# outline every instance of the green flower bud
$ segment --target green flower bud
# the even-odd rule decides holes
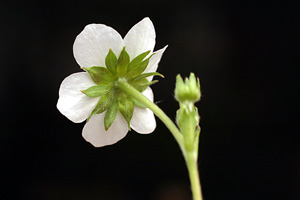
[[[183,81],[182,77],[179,74],[176,78],[175,97],[178,102],[179,102],[180,108],[177,112],[176,121],[184,138],[184,142],[185,150],[189,152],[196,152],[197,149],[200,130],[199,123],[200,118],[197,109],[194,105],[195,102],[199,101],[201,96],[199,79],[195,77],[194,73],[191,73],[189,78],[187,78]],[[197,153],[195,153],[195,157],[197,157]]]
[[[178,74],[176,78],[175,97],[178,102],[182,102],[182,103],[187,101],[193,103],[194,103],[200,100],[201,95],[200,88],[200,84],[199,79],[195,77],[194,73],[191,73],[189,78],[185,78],[185,81],[183,81],[182,77],[179,75]]]

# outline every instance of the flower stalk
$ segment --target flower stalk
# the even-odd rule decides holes
[[[197,161],[194,156],[193,153],[189,152],[188,152],[185,157],[186,162],[188,170],[191,185],[191,189],[193,194],[193,200],[201,200],[203,199],[202,194],[201,186],[200,182]]]
[[[154,103],[125,81],[117,81],[117,87],[124,92],[133,97],[153,111],[153,112],[166,126],[170,131],[174,137],[178,144],[182,152],[185,159],[190,179],[193,196],[193,200],[202,200],[202,195],[200,182],[197,162],[198,152],[198,141],[200,132],[199,128],[193,130],[189,128],[190,136],[187,136],[182,133],[168,116]],[[192,144],[189,139],[185,140],[186,138],[190,138],[196,131],[196,135],[193,139]]]

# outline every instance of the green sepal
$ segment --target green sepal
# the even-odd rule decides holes
[[[118,76],[124,76],[126,74],[128,66],[130,62],[130,58],[128,53],[126,52],[125,47],[124,47],[120,54],[120,55],[117,61],[117,72]]]
[[[184,82],[180,75],[177,75],[176,80],[175,93],[175,97],[177,101],[181,103],[187,101],[194,103],[200,100],[201,96],[200,83],[199,79],[195,77],[194,73],[190,73],[190,78],[185,78]]]
[[[139,64],[137,65],[128,72],[126,76],[129,79],[131,79],[143,73],[147,67],[149,63],[150,58],[155,54],[153,54]]]
[[[101,97],[95,109],[97,109],[96,112],[98,114],[99,114],[105,111],[110,106],[112,102],[114,97],[113,90],[110,90],[108,93],[102,96]]]
[[[132,100],[135,105],[141,108],[146,108],[148,107],[144,105],[144,104],[132,97]]]
[[[112,74],[116,74],[117,72],[117,66],[118,60],[116,56],[111,49],[109,49],[109,53],[107,55],[105,59],[105,63],[107,68]]]
[[[180,108],[177,112],[176,119],[176,121],[183,135],[187,135],[193,132],[194,134],[197,126],[198,126],[199,122],[199,118],[198,111],[196,107],[192,105],[186,105],[182,104],[181,103]],[[192,130],[194,131],[191,131]]]
[[[101,97],[97,104],[95,108],[91,113],[87,120],[88,122],[90,118],[95,114],[99,114],[103,112],[108,108],[112,101],[113,97],[113,91],[111,91],[106,94],[102,96]]]
[[[147,78],[141,78],[143,79],[138,79],[133,81],[129,81],[127,82],[140,92],[142,92],[149,86],[158,82],[158,80],[151,81],[151,82],[146,79]]]
[[[147,51],[141,54],[136,57],[129,63],[128,68],[128,72],[132,70],[130,69],[136,68],[143,60],[150,52],[150,51],[151,50]]]
[[[137,74],[141,74],[143,71],[144,73],[144,71],[147,67],[149,63],[150,58],[155,54],[153,54],[150,56],[142,62],[140,64],[136,69],[137,70],[135,70]]]
[[[88,96],[92,98],[101,96],[105,94],[110,90],[112,86],[110,85],[96,85],[98,86],[93,86],[85,90],[82,90],[81,92]]]
[[[139,75],[132,79],[135,80],[149,77],[150,76],[157,76],[155,75],[162,77],[163,78],[165,77],[161,74],[157,72],[150,72],[148,73],[144,73]]]
[[[112,82],[114,78],[111,72],[106,68],[105,67],[93,66],[94,67],[86,68],[82,68],[87,71],[92,79],[97,85],[102,84],[107,84]]]
[[[110,126],[111,126],[115,119],[118,113],[119,107],[117,102],[115,100],[108,108],[106,113],[105,114],[104,120],[105,130],[108,130]]]
[[[195,135],[196,133],[194,144],[194,149],[196,150],[194,150],[196,154],[195,156],[197,160],[198,156],[199,142],[199,138],[201,130],[201,127],[198,125],[196,128]]]
[[[123,116],[126,121],[128,125],[128,129],[130,130],[130,122],[133,115],[134,107],[134,103],[130,97],[124,94],[120,99],[119,104],[119,110]]]

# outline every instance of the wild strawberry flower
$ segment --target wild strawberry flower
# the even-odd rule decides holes
[[[117,31],[110,27],[102,24],[93,24],[87,25],[81,33],[76,38],[73,47],[74,56],[77,62],[84,71],[72,74],[64,79],[59,90],[59,98],[57,104],[58,110],[70,120],[75,123],[80,123],[87,120],[82,132],[84,139],[89,142],[95,147],[99,147],[113,144],[125,137],[130,127],[138,133],[145,134],[153,132],[156,127],[156,122],[153,112],[136,99],[121,91],[118,87],[118,82],[125,81],[153,102],[153,92],[149,86],[157,81],[151,81],[154,75],[162,75],[156,72],[160,60],[167,46],[153,53],[156,36],[154,26],[149,18],[145,18],[132,27],[123,39]]]

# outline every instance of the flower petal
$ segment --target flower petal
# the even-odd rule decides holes
[[[152,89],[149,87],[145,89],[145,90],[141,93],[149,99],[149,100],[153,102],[154,101],[154,97]]]
[[[104,121],[105,114],[106,112],[103,113],[94,115],[91,118],[85,125],[83,129],[82,135],[84,139],[88,142],[90,142],[93,146],[98,147],[100,147],[113,144],[125,137],[128,131],[128,126],[126,121],[120,113],[119,112],[113,123],[107,131],[105,130]]]
[[[126,48],[126,50],[130,56],[131,60],[136,57],[140,54],[142,53],[150,50],[152,52],[154,48],[155,44],[155,38],[156,36],[154,27],[151,21],[148,17],[146,17],[131,28],[127,34],[124,39],[124,43]]]
[[[150,109],[146,108],[142,108],[135,106],[133,116],[131,120],[131,126],[135,131],[139,133],[144,134],[150,133],[154,131],[156,127],[156,123],[155,118],[153,113]],[[141,94],[144,94],[149,100],[153,101],[153,93],[151,88],[149,87]]]
[[[82,32],[77,36],[73,46],[73,50],[74,56],[78,64],[82,67],[102,66],[103,68],[105,65],[105,60],[110,48],[118,57],[124,45],[122,38],[118,32],[112,28],[102,24],[91,24],[86,26]]]
[[[87,119],[90,114],[95,107],[100,97],[96,98],[91,98],[82,93],[81,90],[84,90],[92,86],[96,85],[92,80],[87,72],[78,72],[80,73],[75,73],[65,78],[61,84],[59,91],[59,98],[57,103],[57,107],[59,111],[69,119],[75,123],[79,123]]]
[[[159,63],[164,52],[168,46],[165,46],[165,47],[153,53],[155,54],[150,58],[149,63],[147,67],[144,72],[145,73],[152,72],[156,72],[156,71],[158,67],[158,63]],[[149,76],[151,77],[146,78],[150,81],[153,79],[153,76]]]

